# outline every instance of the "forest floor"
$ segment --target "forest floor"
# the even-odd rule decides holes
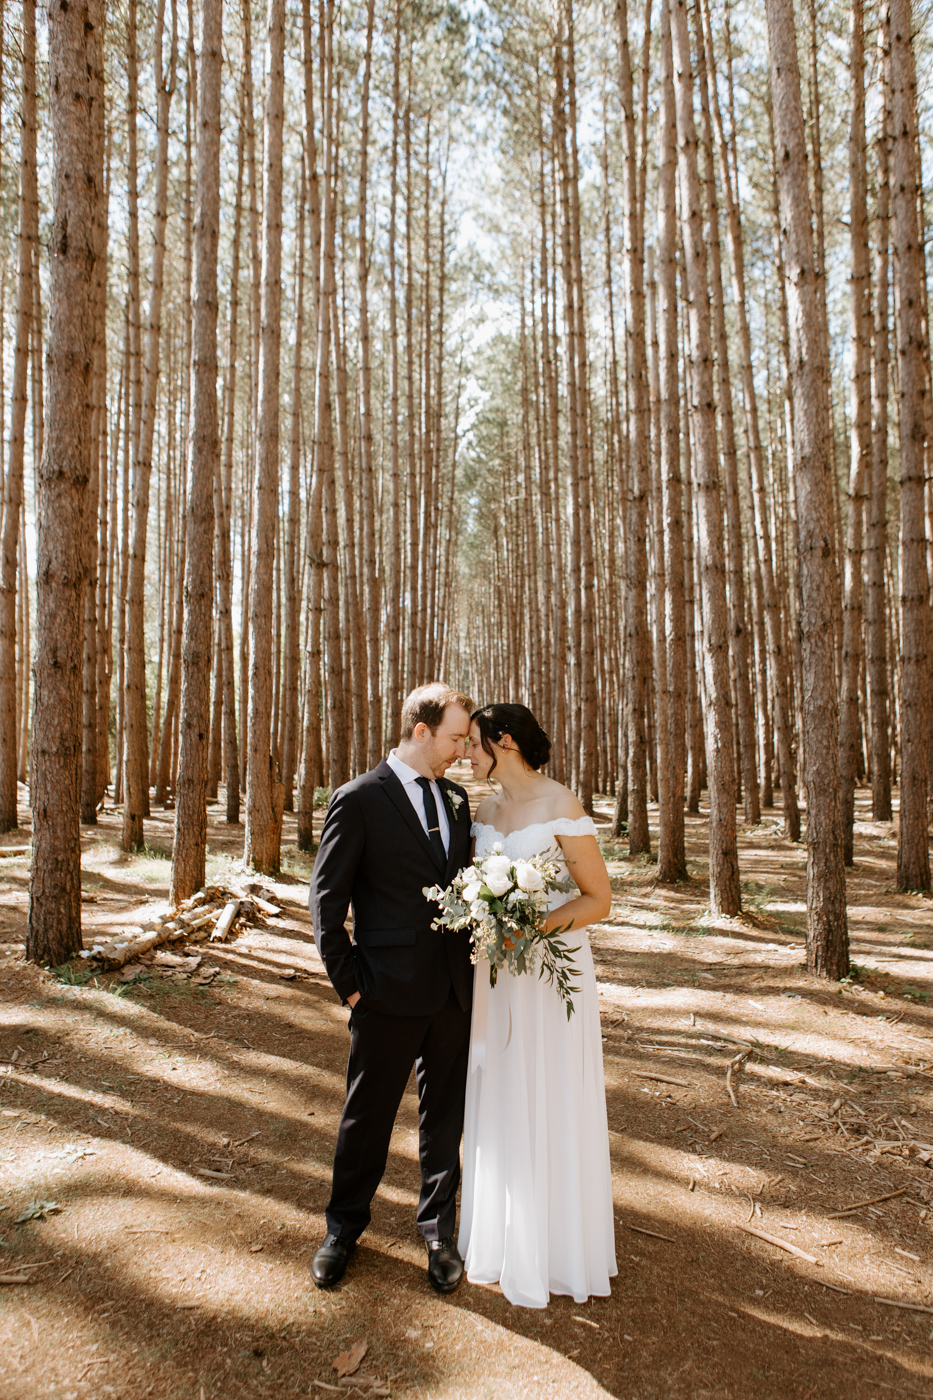
[[[343,1394],[447,1397],[616,1396],[631,1400],[873,1400],[933,1395],[933,1146],[933,1110],[933,921],[930,901],[895,893],[895,829],[866,820],[867,794],[860,792],[854,868],[848,886],[855,979],[837,987],[805,974],[805,848],[785,842],[775,810],[755,829],[740,829],[745,917],[726,922],[708,919],[705,814],[688,818],[689,884],[655,889],[651,866],[603,840],[615,891],[611,917],[592,933],[602,1007],[619,1273],[608,1299],[554,1299],[544,1312],[511,1307],[496,1289],[467,1283],[446,1300],[431,1293],[413,1215],[417,1191],[416,1101],[409,1086],[371,1223],[340,1287],[323,1294],[310,1284],[309,1264],[321,1234],[347,1051],[346,1018],[322,972],[306,912],[309,863],[294,847],[294,818],[286,817],[285,870],[273,887],[284,914],[224,945],[200,944],[201,970],[150,963],[132,983],[77,968],[44,973],[23,961],[28,871],[25,858],[0,861],[0,1275],[30,1280],[0,1287],[0,1394],[6,1399],[238,1400],[242,1397]],[[119,853],[119,814],[108,809],[84,835],[85,942],[166,906],[173,813],[154,811],[144,857]],[[211,808],[209,877],[220,882],[241,876],[242,828],[227,827],[221,805]],[[360,1341],[368,1347],[360,1368],[341,1382],[333,1362]],[[750,1056],[732,1075],[738,1108],[727,1094],[727,1067],[748,1046]],[[608,833],[610,802],[598,803]]]

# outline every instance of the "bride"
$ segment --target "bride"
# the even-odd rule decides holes
[[[580,1304],[590,1295],[606,1296],[616,1272],[612,1194],[597,987],[586,927],[608,915],[611,902],[609,877],[595,837],[596,827],[571,791],[538,771],[547,761],[551,743],[529,709],[520,704],[490,704],[472,715],[468,756],[476,779],[495,779],[501,789],[481,802],[472,829],[476,856],[488,855],[497,841],[506,856],[521,860],[546,851],[564,865],[579,894],[551,894],[546,929],[572,928],[565,938],[578,971],[570,1020],[554,986],[532,974],[513,977],[503,968],[493,989],[485,962],[476,967],[464,1134],[464,1158],[459,1245],[471,1283],[497,1283],[512,1304],[544,1308],[551,1293],[569,1295]]]

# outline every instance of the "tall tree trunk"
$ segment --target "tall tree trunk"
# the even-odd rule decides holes
[[[317,349],[316,430],[316,462],[321,474],[321,498],[323,521],[323,610],[328,690],[328,762],[330,787],[337,788],[349,778],[348,712],[340,610],[339,548],[335,476],[331,366],[333,328],[336,321],[335,245],[337,213],[337,193],[335,185],[335,125],[333,91],[334,73],[333,44],[334,0],[321,0],[321,24],[322,66],[324,73],[323,121],[324,169],[321,286]]]
[[[36,60],[35,0],[23,0],[22,23],[22,112],[19,207],[19,260],[11,411],[9,464],[3,488],[3,519],[0,546],[0,833],[17,828],[17,782],[19,751],[19,729],[17,709],[16,618],[20,520],[22,511],[29,360],[33,311],[33,269],[38,228]]]
[[[659,812],[658,880],[670,884],[687,878],[684,812],[686,745],[687,659],[679,395],[677,305],[676,133],[670,15],[665,2],[661,22],[661,94],[659,118],[658,308],[659,410],[658,425],[666,582],[664,606],[664,632],[666,640],[669,806]]]
[[[707,692],[706,732],[710,813],[709,859],[711,906],[715,912],[733,916],[741,909],[735,810],[736,797],[722,511],[715,418],[706,247],[703,238],[696,136],[693,113],[693,86],[685,0],[670,0],[685,275],[689,307],[691,420],[693,425],[695,481],[699,535],[705,681]]]
[[[927,803],[928,787],[927,758],[929,711],[929,585],[926,554],[924,494],[925,443],[929,432],[927,386],[927,346],[922,317],[923,265],[917,214],[917,86],[911,27],[911,0],[890,0],[890,59],[893,138],[892,165],[893,240],[896,287],[895,305],[901,517],[900,552],[900,749],[901,767],[897,886],[899,892],[931,889]]]
[[[297,833],[298,850],[313,851],[313,821],[315,789],[324,785],[324,759],[322,739],[322,631],[324,572],[323,558],[322,481],[320,468],[316,460],[308,510],[308,552],[311,574],[309,588],[307,633],[308,637],[305,673],[304,729],[300,770]]]
[[[244,98],[249,215],[250,279],[249,350],[250,381],[245,481],[242,492],[241,519],[241,559],[243,578],[241,589],[241,620],[239,658],[240,680],[240,714],[239,733],[240,785],[245,787],[249,737],[249,672],[251,568],[254,521],[252,515],[256,454],[260,356],[262,275],[260,249],[260,229],[253,80],[252,75],[252,23],[251,0],[243,0],[242,16]]]
[[[124,353],[125,375],[120,512],[119,581],[117,592],[117,637],[116,641],[117,671],[116,696],[117,700],[116,733],[114,760],[114,804],[120,804],[123,798],[124,757],[126,599],[129,561],[129,505],[131,462],[133,457],[131,412],[132,406],[132,357],[129,297],[126,302],[124,325]]]
[[[249,601],[249,626],[250,636],[247,807],[244,860],[254,869],[267,874],[279,870],[283,790],[273,770],[271,747],[272,619],[275,537],[278,512],[282,214],[282,181],[284,98],[285,0],[269,0],[267,41],[268,81],[265,114],[262,299],[258,426],[253,515],[254,522]]]
[[[402,522],[400,493],[399,374],[397,255],[398,148],[401,104],[400,95],[401,63],[401,0],[396,0],[393,19],[392,129],[390,161],[389,268],[389,508],[386,570],[387,654],[387,694],[384,716],[385,725],[384,742],[394,743],[396,717],[400,708],[402,684],[401,629]]]
[[[624,610],[625,624],[625,685],[628,728],[628,831],[630,855],[650,852],[647,804],[646,763],[646,707],[649,648],[647,605],[647,513],[649,470],[648,396],[643,272],[644,212],[639,190],[634,93],[630,52],[627,0],[617,0],[615,14],[619,39],[623,150],[623,207],[625,212],[626,300],[626,360],[629,415],[629,453],[625,479],[626,565]]]
[[[307,512],[307,558],[309,571],[307,637],[304,673],[304,713],[298,788],[297,845],[301,851],[313,851],[314,790],[324,785],[324,761],[322,737],[322,669],[321,646],[323,602],[323,526],[321,517],[322,489],[317,412],[322,389],[319,340],[315,382],[314,465]],[[312,258],[311,263],[312,307],[316,337],[320,333],[322,250],[321,209],[313,110],[314,71],[309,0],[302,0],[302,17],[307,156],[309,171]]]
[[[174,516],[176,535],[171,553],[171,561],[173,603],[167,623],[169,627],[169,660],[166,690],[166,701],[157,754],[158,761],[155,771],[155,801],[162,807],[175,806],[175,736],[178,720],[181,690],[182,646],[185,611],[185,594],[184,587],[187,553],[187,516],[185,511],[188,471],[187,459],[183,458],[180,468],[176,510]],[[155,753],[156,746],[154,733],[152,746]]]
[[[840,979],[849,968],[835,670],[834,605],[836,581],[832,493],[830,476],[828,375],[822,331],[807,174],[807,158],[792,0],[767,0],[776,167],[778,171],[781,234],[790,330],[790,362],[793,403],[794,467],[797,507],[797,547],[802,605],[799,621],[804,679],[803,710],[806,733],[805,768],[808,807],[807,958],[810,973]]]
[[[127,291],[129,371],[129,426],[132,460],[136,460],[138,454],[142,390],[140,266],[138,210],[138,75],[137,0],[127,0],[126,43],[127,83]],[[124,701],[121,693],[120,704]],[[123,596],[125,610],[125,590]]]
[[[742,375],[747,460],[752,482],[752,499],[758,559],[761,569],[765,623],[772,680],[775,740],[777,749],[785,833],[790,841],[800,840],[800,826],[792,745],[793,735],[789,664],[783,637],[780,610],[780,593],[775,577],[775,556],[769,518],[764,464],[745,281],[743,240],[739,208],[729,162],[730,145],[726,138],[717,91],[714,50],[709,21],[708,0],[703,0],[705,34],[711,81],[710,90],[720,164],[722,192],[726,207],[734,308],[736,316]]]
[[[891,139],[889,25],[880,25],[878,41],[881,73],[882,108],[877,141],[877,184],[875,253],[874,322],[872,365],[872,434],[871,489],[866,562],[866,662],[871,719],[870,747],[873,821],[892,820],[887,625],[885,586],[885,562],[887,539],[889,328],[890,143]]]
[[[156,414],[161,341],[161,320],[167,208],[169,115],[176,82],[177,52],[177,0],[171,0],[172,30],[170,57],[166,72],[162,64],[165,0],[159,0],[155,20],[154,62],[157,97],[157,137],[152,261],[146,351],[139,434],[133,484],[133,521],[127,599],[125,689],[123,850],[139,850],[144,842],[143,821],[148,812],[148,732],[146,706],[144,597],[150,481]]]
[[[348,777],[366,770],[368,723],[366,684],[365,632],[360,605],[360,589],[354,504],[355,495],[350,442],[350,416],[347,365],[335,285],[330,301],[337,431],[337,464],[339,472],[335,471],[335,486],[339,486],[339,516],[342,528],[335,530],[334,539],[341,540],[337,558],[341,561],[335,574],[336,597],[344,620],[343,633],[347,641],[348,711]],[[335,204],[340,190],[339,167],[337,160],[338,139],[335,134],[334,174]],[[346,240],[341,237],[341,255]]]
[[[240,815],[240,765],[237,726],[232,590],[231,537],[233,514],[233,466],[237,376],[239,300],[245,143],[247,123],[247,83],[245,72],[241,80],[237,148],[237,167],[228,315],[228,335],[222,458],[214,484],[215,518],[215,564],[217,577],[218,617],[223,653],[223,736],[226,808],[225,819],[228,824],[238,824]]]
[[[365,651],[367,663],[366,687],[368,707],[367,766],[374,767],[380,758],[382,742],[382,704],[380,690],[380,664],[379,623],[381,606],[379,573],[377,569],[371,392],[371,348],[368,291],[370,258],[367,235],[368,200],[369,110],[375,0],[367,0],[365,58],[361,104],[360,169],[358,208],[359,359],[360,465],[359,487],[362,519],[361,561],[362,565],[362,602],[366,633]]]
[[[50,234],[50,322],[48,346],[48,427],[39,472],[39,509],[37,535],[37,614],[32,799],[33,845],[26,954],[35,963],[61,964],[81,948],[80,854],[81,652],[87,489],[90,471],[91,375],[93,363],[95,262],[98,255],[98,203],[103,193],[97,183],[96,148],[97,104],[103,104],[103,7],[98,0],[66,6],[48,4],[49,76],[53,158],[53,219]]]
[[[420,633],[420,600],[417,587],[417,561],[420,549],[419,516],[418,506],[420,495],[416,439],[417,407],[415,398],[414,255],[413,236],[414,214],[414,191],[412,171],[412,137],[413,33],[410,32],[407,61],[407,89],[403,123],[405,159],[405,349],[406,405],[407,539],[407,591],[408,597],[407,622],[408,634],[406,691],[425,680],[418,671],[417,645]]]
[[[102,457],[103,463],[101,489],[101,556],[98,601],[99,632],[98,637],[98,801],[103,804],[111,777],[110,754],[110,724],[112,707],[113,657],[113,630],[115,571],[118,554],[117,539],[117,471],[124,396],[125,361],[122,353],[112,430],[106,412],[102,418]]]
[[[844,858],[846,866],[854,864],[855,789],[860,747],[859,684],[862,659],[862,563],[863,524],[871,459],[871,309],[866,167],[863,0],[850,0],[850,91],[851,97],[849,147],[851,287],[851,440],[844,590],[841,695],[839,730]]]
[[[731,652],[735,677],[738,743],[737,751],[741,761],[746,823],[756,826],[760,820],[760,798],[757,768],[744,557],[739,494],[738,463],[721,262],[719,207],[716,187],[706,54],[702,24],[697,14],[698,81],[703,119],[703,136],[705,156],[706,207],[709,232],[710,272],[725,505],[728,589],[731,627]]]
[[[304,317],[305,197],[305,173],[302,169],[299,193],[295,262],[295,335],[292,388],[288,510],[285,567],[286,606],[284,676],[284,734],[282,748],[282,780],[285,790],[285,810],[292,811],[294,806],[294,784],[298,758],[299,691],[300,679],[300,537],[301,524],[300,479],[302,362]]]
[[[590,424],[587,325],[584,288],[580,198],[580,165],[578,151],[578,124],[576,90],[576,43],[572,0],[566,0],[568,29],[568,119],[571,167],[570,194],[572,269],[574,284],[573,313],[575,350],[572,363],[577,377],[576,408],[578,420],[580,545],[579,578],[574,580],[579,589],[580,613],[579,645],[575,655],[578,662],[579,736],[579,779],[577,793],[585,810],[591,815],[596,771],[596,726],[590,720],[596,713],[597,648],[592,501],[592,448]],[[646,655],[651,655],[646,616],[645,637]],[[647,385],[645,376],[645,407],[647,403]],[[644,353],[644,331],[642,327],[642,348]]]
[[[191,897],[205,883],[213,600],[214,485],[219,469],[219,447],[217,393],[217,264],[220,215],[220,142],[222,51],[222,0],[202,0],[197,133],[197,172],[192,293],[193,308],[190,453],[187,501],[187,543],[178,786],[170,895],[173,905]]]
[[[559,205],[560,215],[561,278],[563,286],[564,343],[563,348],[566,412],[566,447],[567,481],[565,495],[567,519],[565,528],[568,555],[567,606],[569,631],[575,642],[569,653],[569,692],[571,703],[567,723],[567,752],[568,780],[574,788],[579,787],[580,735],[579,652],[577,642],[581,634],[580,597],[581,551],[580,488],[580,416],[577,403],[578,381],[574,360],[576,349],[570,194],[571,169],[567,147],[567,121],[565,103],[564,35],[562,27],[556,36],[555,53],[553,131],[557,165],[555,173],[555,206]]]
[[[96,179],[98,191],[94,300],[94,362],[92,371],[91,470],[88,492],[87,525],[85,544],[88,554],[84,603],[81,822],[95,826],[98,797],[98,594],[101,556],[106,549],[106,534],[101,534],[99,512],[101,490],[106,488],[107,265],[108,217],[107,185],[105,179],[105,109],[103,102],[96,104],[94,116]]]
[[[212,653],[212,700],[211,704],[207,792],[207,800],[208,804],[217,802],[222,770],[223,708],[223,640],[222,629],[218,620],[214,630]],[[214,562],[216,579],[216,541]],[[216,499],[213,506],[216,513]]]

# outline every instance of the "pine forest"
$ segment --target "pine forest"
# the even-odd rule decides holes
[[[0,0],[0,1120],[2,1285],[0,1388],[7,1395],[245,1396],[347,1390],[457,1398],[542,1395],[875,1400],[883,1393],[928,1394],[933,1137],[930,823],[933,819],[933,394],[929,315],[933,213],[933,0],[47,0]],[[546,1334],[490,1290],[453,1309],[418,1293],[424,1256],[392,1212],[410,1201],[419,1106],[408,1089],[374,1216],[378,1305],[353,1292],[309,1295],[308,1250],[319,1240],[345,1068],[345,1021],[313,940],[307,895],[329,801],[397,745],[403,698],[434,680],[475,701],[527,704],[552,741],[546,774],[569,787],[595,821],[612,888],[612,914],[590,929],[599,989],[621,1278],[581,1316],[553,1299]],[[461,762],[449,771],[475,806],[489,791]],[[177,1232],[184,1199],[200,1274]]]
[[[0,824],[17,827],[17,783],[29,784],[34,823],[29,955],[59,963],[79,946],[78,833],[106,802],[122,809],[122,849],[141,850],[151,804],[176,807],[173,893],[186,898],[203,882],[207,798],[224,788],[227,822],[245,822],[244,860],[260,873],[279,869],[282,811],[296,811],[298,848],[309,849],[315,796],[373,765],[393,741],[401,695],[439,674],[481,699],[524,697],[555,741],[551,771],[591,809],[594,792],[615,798],[614,830],[633,855],[649,852],[648,802],[659,804],[658,878],[684,876],[684,817],[709,790],[712,908],[734,916],[741,903],[735,826],[778,804],[787,838],[809,843],[808,956],[812,971],[846,972],[845,865],[853,861],[854,790],[869,785],[874,820],[899,812],[897,888],[929,891],[929,619],[933,516],[923,158],[931,135],[921,97],[931,55],[921,6],[687,4],[593,7],[318,4],[126,3],[88,7],[87,75],[73,110],[56,102],[56,32],[31,3],[3,6],[0,326],[3,436]]]

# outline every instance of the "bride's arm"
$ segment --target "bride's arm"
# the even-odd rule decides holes
[[[543,924],[546,932],[564,928],[572,921],[570,931],[598,923],[609,914],[611,907],[611,889],[609,875],[595,836],[581,836],[557,836],[558,841],[567,863],[570,876],[580,892],[577,897],[549,912]]]

